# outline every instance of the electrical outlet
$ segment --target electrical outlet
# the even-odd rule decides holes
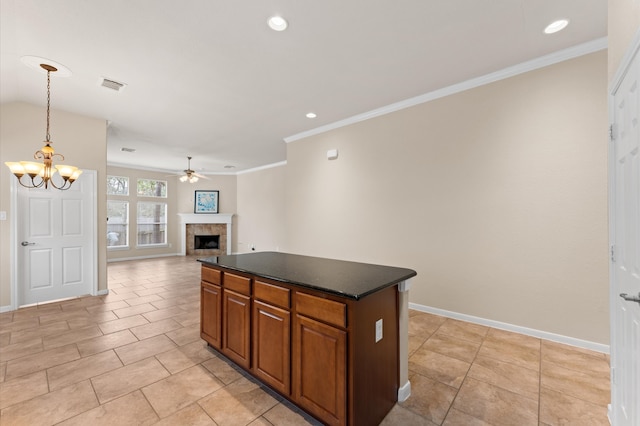
[[[7,215],[6,211],[0,211],[0,220],[5,221],[3,220],[7,220]]]
[[[375,341],[376,343],[383,339],[383,321],[384,320],[380,319],[376,321],[375,326]]]

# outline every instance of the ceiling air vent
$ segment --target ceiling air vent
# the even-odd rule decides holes
[[[100,85],[103,87],[113,90],[118,91],[122,91],[126,86],[126,84],[111,80],[103,77],[101,80]]]

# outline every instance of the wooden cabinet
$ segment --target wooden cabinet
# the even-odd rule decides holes
[[[251,279],[233,274],[223,273],[223,279],[222,342],[222,352],[239,365],[246,369],[250,369],[251,303],[250,291],[251,287]]]
[[[222,290],[220,286],[220,272],[207,268],[203,268],[202,272],[201,291],[201,337],[216,349],[220,349],[222,341],[221,337],[222,295]]]
[[[202,265],[201,335],[210,345],[265,384],[327,425],[358,425],[379,424],[396,402],[399,383],[397,289],[391,286],[356,300],[256,275]],[[379,323],[383,328],[383,337],[378,338],[376,331]]]
[[[290,336],[291,332],[290,295],[290,290],[282,287],[261,281],[255,279],[254,290],[252,340],[252,348],[253,362],[252,371],[254,375],[276,390],[285,395],[289,395],[291,387],[291,358],[290,351],[291,343]]]
[[[347,392],[346,355],[347,333],[340,329],[299,314],[296,315],[293,345],[293,374],[294,388],[293,397],[298,405],[328,424],[333,425],[346,425]]]

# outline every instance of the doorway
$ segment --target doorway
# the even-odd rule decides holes
[[[14,206],[15,230],[12,241],[15,255],[15,269],[13,295],[13,309],[30,305],[86,295],[95,295],[97,290],[97,200],[96,171],[85,170],[82,176],[67,190],[62,191],[55,189],[27,189],[13,181],[12,204]]]

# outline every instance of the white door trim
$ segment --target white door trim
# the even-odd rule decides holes
[[[10,213],[12,218],[10,228],[10,247],[11,301],[10,310],[16,310],[20,305],[18,283],[18,266],[17,245],[18,227],[19,219],[17,206],[18,202],[18,184],[17,179],[10,179],[10,202],[11,208]],[[99,249],[98,245],[97,220],[98,216],[97,201],[97,170],[83,170],[83,174],[93,175],[93,186],[91,189],[91,202],[93,206],[93,214],[90,232],[96,245],[93,251],[94,252],[91,260],[93,272],[91,288],[91,295],[98,295],[98,253]]]
[[[617,305],[619,298],[618,289],[615,283],[615,267],[613,260],[614,255],[611,251],[615,246],[616,242],[615,227],[616,212],[615,207],[615,148],[612,142],[608,140],[608,192],[609,236],[609,277],[610,299],[609,307],[610,309],[610,346],[612,354],[616,349],[616,317]],[[610,85],[608,95],[608,102],[609,124],[611,127],[615,122],[615,110],[614,95],[618,90],[631,66],[635,55],[640,55],[640,28],[635,34],[616,71]],[[608,416],[610,423],[615,421],[615,417],[613,404],[618,402],[614,396],[616,390],[615,383],[615,357],[611,356],[612,367],[611,374],[611,402],[608,406]]]

